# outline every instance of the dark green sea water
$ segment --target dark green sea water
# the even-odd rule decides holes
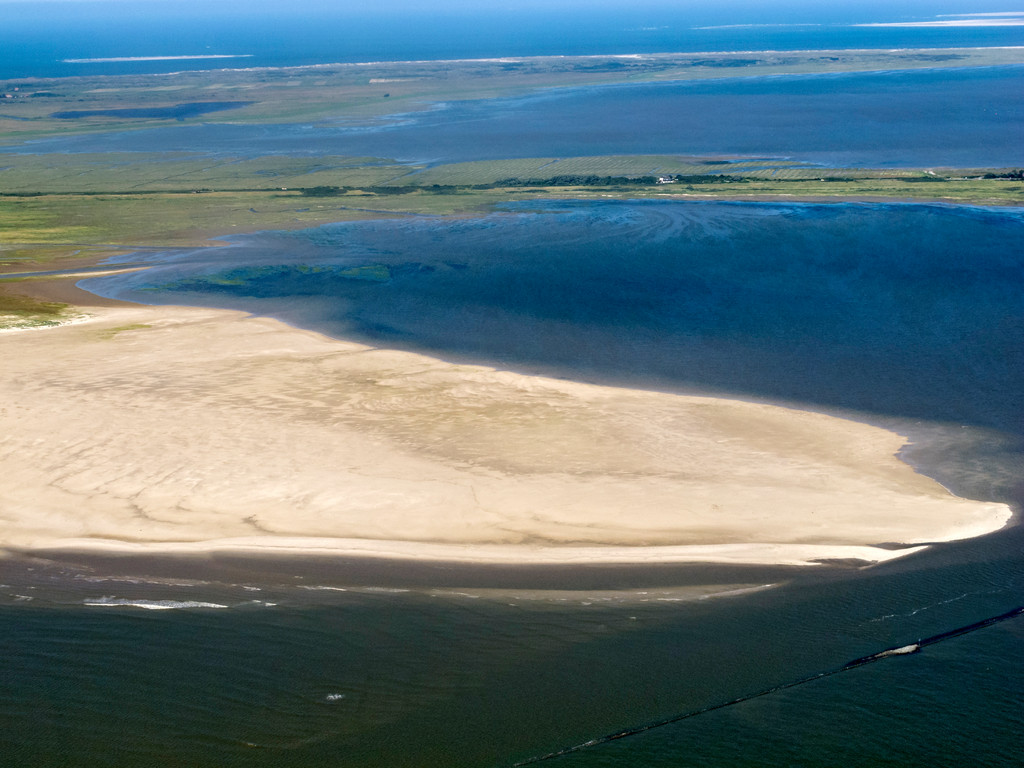
[[[585,590],[562,602],[515,589],[498,598],[469,586],[444,591],[313,590],[256,580],[239,586],[220,582],[179,586],[111,580],[76,586],[76,599],[118,595],[125,601],[188,599],[228,606],[169,610],[47,604],[45,599],[0,608],[0,650],[3,654],[0,764],[16,766],[500,766],[645,722],[723,702],[1007,610],[1024,588],[1020,529],[866,571],[826,572],[750,595],[685,602],[662,602],[652,587],[607,602]],[[656,766],[917,765],[1014,765],[1020,748],[1023,626],[1019,618],[927,648],[919,654],[886,660],[553,761],[548,764]]]

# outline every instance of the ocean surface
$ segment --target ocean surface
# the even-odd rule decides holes
[[[714,4],[650,0],[630,4],[574,1],[553,3],[524,0],[496,4],[387,0],[369,5],[298,0],[287,4],[261,2],[174,3],[149,0],[128,10],[118,0],[79,0],[75,2],[8,2],[0,10],[0,78],[61,77],[93,74],[139,74],[228,67],[275,67],[344,62],[675,52],[860,48],[905,48],[1024,45],[1024,26],[857,26],[866,24],[953,21],[956,14],[993,10],[974,3],[906,0],[898,6],[874,1],[836,3],[828,6],[796,0],[768,3],[734,0]]]
[[[840,666],[848,661],[1009,610],[1023,589],[1020,528],[995,537],[954,545],[891,566],[799,579],[787,586],[737,596],[681,601],[648,587],[613,599],[586,590],[552,598],[514,589],[491,595],[467,585],[448,590],[358,589],[331,591],[313,579],[278,587],[238,567],[233,581],[173,586],[158,580],[117,580],[82,571],[64,603],[39,599],[0,609],[4,696],[0,700],[0,763],[12,766],[418,766],[504,766],[636,725],[718,704]],[[888,659],[551,761],[552,766],[828,766],[931,765],[1014,766],[1020,756],[1023,626],[1018,618],[899,657]],[[792,579],[792,574],[767,573],[768,579]],[[54,593],[41,579],[35,593]],[[718,574],[742,580],[759,574]]]
[[[98,558],[0,560],[0,765],[57,767],[244,766],[508,766],[610,734],[736,701],[729,706],[550,760],[563,766],[1010,766],[1018,764],[1024,732],[1024,619],[1018,617],[902,655],[839,672],[847,662],[1007,612],[1024,603],[1024,527],[1015,525],[989,536],[931,547],[919,554],[865,570],[843,562],[812,569],[714,567],[493,569],[210,557],[189,564]],[[1024,218],[1018,209],[915,204],[798,204],[555,201],[516,205],[457,221],[421,216],[225,238],[224,248],[135,254],[152,269],[83,283],[98,293],[141,301],[241,308],[339,336],[522,371],[663,390],[721,394],[837,413],[900,430],[912,439],[902,457],[961,495],[1024,504]],[[740,79],[711,84],[599,89],[454,105],[354,132],[320,126],[267,128],[262,137],[202,126],[36,143],[31,151],[162,150],[180,146],[207,153],[328,151],[423,160],[643,152],[785,155],[832,164],[1021,164],[1019,68],[878,75]],[[0,64],[10,73],[71,74],[88,65],[53,64],[56,59],[194,53],[200,41],[216,54],[259,53],[262,63],[343,60],[327,30],[309,31],[303,60],[284,23],[278,43],[256,46],[250,21],[211,23],[207,42],[167,17],[166,34],[126,35],[142,18],[106,24],[75,11],[72,3],[47,37],[2,3],[5,42],[21,34],[22,49],[0,45]],[[692,31],[694,48],[822,47],[824,39],[870,41],[855,45],[931,45],[1020,36],[1015,29],[756,28]],[[638,40],[599,20],[504,46],[506,24],[445,49],[452,58],[480,51],[600,53],[613,41],[635,52]],[[367,36],[335,34],[337,46],[388,38],[395,53],[350,48],[350,59],[424,58],[430,28],[397,25]],[[658,98],[668,118],[637,131],[618,116]],[[708,129],[670,104],[699,98]],[[572,114],[587,114],[586,132],[566,132]],[[110,63],[128,73],[172,63]],[[753,102],[771,131],[743,115]],[[791,111],[792,125],[770,122]]]

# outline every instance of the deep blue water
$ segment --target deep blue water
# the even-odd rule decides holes
[[[248,105],[253,102],[235,101],[237,102],[206,102],[184,103],[168,107],[111,109],[105,110],[70,110],[52,113],[51,117],[72,120],[86,117],[99,116],[161,118],[171,118],[181,120],[187,118],[214,112],[240,108]]]
[[[274,315],[336,336],[572,376],[588,376],[634,386],[709,390],[894,416],[970,424],[1024,434],[1024,416],[1017,400],[1024,387],[1024,214],[1014,209],[901,204],[802,204],[627,201],[549,202],[510,204],[492,215],[453,221],[439,216],[340,223],[300,232],[254,234],[229,238],[230,247],[151,255],[152,268],[129,275],[91,278],[83,286],[108,296],[147,303],[218,305]]]
[[[122,2],[5,2],[0,10],[0,78],[165,72],[226,67],[289,66],[336,62],[692,51],[846,48],[900,48],[1021,45],[1024,33],[1020,27],[951,28],[876,28],[851,25],[878,22],[933,21],[941,14],[992,10],[964,2],[845,3],[826,6],[793,0],[771,4],[751,2],[642,2],[634,4],[566,2],[558,3],[516,2],[493,4],[443,2],[428,4],[389,0],[369,6],[305,1],[283,5],[268,3],[166,3],[152,0],[126,8]],[[190,56],[206,54],[246,56],[235,60],[132,61],[103,63],[66,63],[66,59]]]

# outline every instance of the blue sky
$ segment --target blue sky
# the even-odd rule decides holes
[[[631,15],[670,19],[692,18],[695,23],[842,22],[846,21],[924,19],[953,14],[974,14],[1010,11],[1024,12],[1024,0],[833,0],[827,3],[820,0],[667,0],[372,0],[194,0],[0,0],[0,4],[25,10],[58,4],[76,7],[72,14],[124,13],[127,7],[132,14],[171,14],[177,16],[263,15],[323,16],[379,16],[391,14],[421,14],[435,16],[464,15],[536,14],[540,16],[575,11],[585,14]]]
[[[702,0],[496,0],[489,2],[478,0],[375,0],[371,5],[362,0],[290,0],[284,4],[279,0],[0,0],[0,4],[35,5],[60,3],[99,6],[115,4],[139,7],[173,6],[183,11],[199,13],[216,9],[232,8],[237,11],[279,9],[285,7],[294,11],[341,13],[359,13],[369,6],[378,11],[413,11],[443,13],[455,11],[473,13],[483,10],[549,10],[562,8],[634,10],[651,10],[658,9],[669,12],[692,12],[700,15],[738,13],[761,16],[799,12],[811,14],[832,15],[839,9],[846,13],[885,13],[892,16],[909,14],[922,16],[943,14],[1024,11],[1024,3],[999,0],[852,0],[823,3],[819,0],[717,0],[713,3]]]

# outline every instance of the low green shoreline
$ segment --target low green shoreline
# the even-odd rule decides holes
[[[827,169],[787,162],[655,156],[624,156],[498,160],[423,167],[374,158],[325,157],[312,159],[277,156],[218,160],[113,153],[105,155],[9,155],[0,174],[0,272],[22,263],[37,265],[85,255],[83,249],[201,246],[213,237],[268,228],[300,228],[333,221],[414,214],[443,215],[479,214],[502,202],[543,198],[681,198],[816,200],[892,199],[992,205],[1024,205],[1024,176],[1020,169]]]
[[[69,307],[40,297],[30,281],[5,279],[1,275],[39,269],[88,266],[133,249],[159,247],[199,247],[212,244],[211,238],[249,231],[304,228],[337,221],[409,215],[482,215],[503,202],[542,199],[692,199],[810,201],[939,201],[960,204],[1024,206],[1024,180],[1020,169],[906,170],[824,169],[790,163],[653,156],[526,159],[455,164],[428,168],[401,165],[377,158],[317,158],[318,169],[309,170],[310,160],[275,156],[213,166],[195,161],[111,155],[12,156],[0,177],[6,182],[0,195],[0,328],[46,325],[61,321]]]

